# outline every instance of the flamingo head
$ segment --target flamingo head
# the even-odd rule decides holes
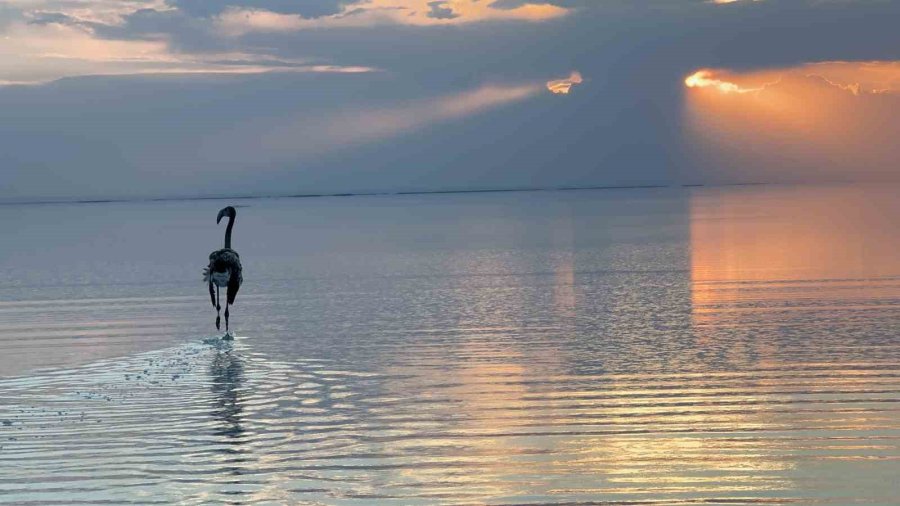
[[[233,219],[236,215],[236,211],[234,207],[229,206],[220,210],[217,216],[217,224],[220,223],[221,219],[226,216]]]

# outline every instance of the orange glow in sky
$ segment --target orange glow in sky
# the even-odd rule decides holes
[[[900,61],[848,62],[836,61],[805,64],[789,68],[738,73],[711,69],[701,69],[686,77],[685,84],[688,88],[712,88],[724,93],[744,93],[760,91],[770,86],[778,84],[782,79],[791,79],[806,78],[820,81],[841,90],[848,91],[856,95],[863,93],[870,93],[874,94],[900,92]]]
[[[891,133],[900,130],[900,66],[898,61],[876,61],[872,62],[825,62],[804,64],[793,67],[742,72],[717,69],[699,69],[685,78],[685,131],[693,160],[710,182],[753,182],[891,180],[898,179],[896,161],[900,155],[900,147]]]

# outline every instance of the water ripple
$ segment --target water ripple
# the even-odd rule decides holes
[[[896,461],[900,456],[900,386],[895,363],[800,364],[795,367],[696,374],[525,375],[511,364],[495,361],[470,367],[452,381],[423,369],[402,366],[382,374],[350,369],[330,360],[276,360],[254,350],[252,338],[239,338],[233,343],[217,341],[189,344],[37,375],[0,380],[0,467],[15,473],[0,473],[0,497],[15,504],[54,502],[64,493],[69,504],[132,501],[199,503],[218,502],[432,502],[477,503],[489,497],[509,505],[522,495],[563,504],[754,504],[801,502],[796,494],[800,463]]]

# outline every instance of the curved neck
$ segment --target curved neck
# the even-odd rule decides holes
[[[224,248],[231,249],[231,242],[232,230],[234,223],[235,219],[234,215],[229,216],[229,221],[226,229],[224,243]]]

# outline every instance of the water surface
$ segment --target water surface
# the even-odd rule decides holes
[[[215,340],[214,313],[199,275],[210,250],[220,246],[224,227],[214,225],[220,201],[0,206],[0,502],[26,504],[122,503],[495,504],[893,504],[900,465],[900,259],[896,189],[856,186],[751,187],[241,200],[233,243],[245,262],[245,282],[231,316],[238,337],[232,344]]]

